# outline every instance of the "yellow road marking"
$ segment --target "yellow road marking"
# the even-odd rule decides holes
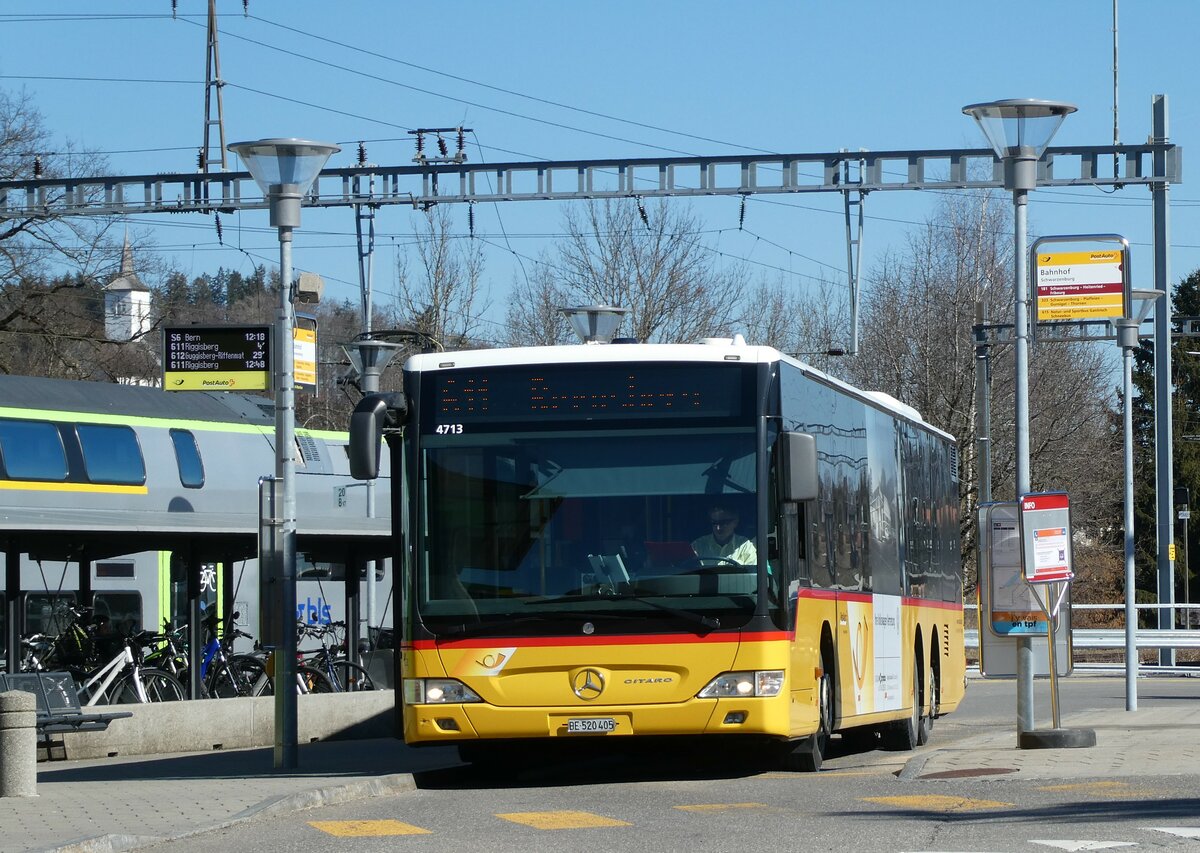
[[[872,797],[863,798],[864,801],[881,804],[928,811],[955,812],[1011,807],[1013,803],[940,795],[911,795],[907,796]]]
[[[693,812],[700,812],[719,811],[735,809],[743,809],[766,808],[764,803],[750,803],[707,804],[681,805],[672,807],[678,810]]]
[[[1125,782],[1113,781],[1095,781],[1093,782],[1075,783],[1050,786],[1039,786],[1038,790],[1049,792],[1078,792],[1100,797],[1115,798],[1143,798],[1149,796],[1154,796],[1160,793],[1152,789],[1137,788]]]
[[[505,820],[543,830],[552,830],[625,826],[631,826],[629,823],[586,812],[563,810],[557,811],[513,813],[499,814],[495,815]]]
[[[375,837],[426,834],[431,834],[430,830],[425,829],[396,820],[385,819],[379,820],[310,821],[309,825],[328,834],[339,837]]]

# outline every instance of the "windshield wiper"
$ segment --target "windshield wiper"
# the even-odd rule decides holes
[[[615,592],[613,593],[592,593],[545,597],[526,599],[525,604],[592,601],[596,602],[607,601],[635,601],[657,609],[710,631],[721,628],[720,620],[715,617],[705,616],[698,613],[651,600],[640,594]]]
[[[515,625],[579,618],[584,619],[610,619],[617,618],[613,614],[581,612],[557,612],[533,613],[518,616],[505,616],[477,621],[455,624],[440,630],[434,630],[426,624],[426,628],[437,637],[451,636],[457,638],[486,634]]]

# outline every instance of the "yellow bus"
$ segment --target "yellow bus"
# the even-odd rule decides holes
[[[360,479],[375,476],[382,437],[391,447],[395,544],[398,698],[407,743],[457,745],[465,761],[484,761],[530,743],[696,736],[772,752],[795,769],[818,770],[832,734],[868,735],[898,749],[912,749],[927,738],[935,718],[958,707],[966,686],[955,441],[895,399],[853,388],[773,349],[733,340],[690,345],[610,344],[452,352],[413,356],[404,367],[404,392],[365,397],[351,419],[351,468]]]

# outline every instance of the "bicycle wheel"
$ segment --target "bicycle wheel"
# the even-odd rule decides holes
[[[339,660],[332,663],[330,676],[335,690],[342,692],[353,692],[374,690],[375,686],[366,670],[359,665],[349,661]]]
[[[138,671],[147,702],[179,701],[185,699],[186,691],[181,682],[172,674],[163,670],[143,667]],[[132,672],[121,675],[108,692],[108,701],[112,704],[136,704],[142,701],[138,693]]]
[[[248,655],[234,655],[216,666],[209,675],[206,684],[210,696],[217,698],[228,698],[242,696],[264,696],[273,695],[270,679],[266,674],[264,662],[259,658]]]
[[[331,693],[336,692],[333,682],[321,671],[309,666],[300,665],[296,668],[297,692],[301,694],[312,693]]]
[[[148,701],[153,702],[179,701],[187,698],[187,691],[180,680],[170,672],[153,668],[141,668],[140,675]]]

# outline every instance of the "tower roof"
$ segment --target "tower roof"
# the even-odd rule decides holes
[[[129,239],[128,230],[126,229],[122,254],[121,266],[118,275],[106,285],[105,290],[110,292],[125,291],[132,291],[149,292],[149,288],[140,281],[133,267],[133,254]]]

